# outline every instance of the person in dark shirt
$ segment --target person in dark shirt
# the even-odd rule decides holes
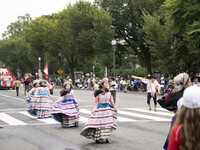
[[[24,93],[25,95],[28,90],[28,87],[30,83],[27,79],[24,81]]]

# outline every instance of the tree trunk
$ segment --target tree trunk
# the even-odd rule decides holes
[[[145,60],[145,62],[144,60],[147,71],[148,74],[152,74],[151,65],[151,56],[149,48],[146,48],[142,43],[141,48],[142,52],[144,56]]]
[[[74,69],[75,69],[74,65],[70,65],[70,71],[72,82],[73,86],[75,82],[74,73]]]

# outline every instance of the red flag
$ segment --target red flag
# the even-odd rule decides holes
[[[45,74],[45,78],[48,79],[48,64],[47,62],[43,70],[43,71]]]

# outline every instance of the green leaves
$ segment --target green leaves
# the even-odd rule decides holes
[[[73,5],[66,6],[67,8],[56,14],[46,16],[42,16],[33,20],[31,19],[30,15],[20,16],[17,21],[8,26],[8,31],[4,35],[5,40],[0,41],[0,52],[4,53],[0,57],[2,61],[8,66],[13,69],[22,66],[19,68],[23,73],[28,72],[36,73],[37,69],[38,57],[42,58],[41,63],[43,67],[47,61],[49,64],[49,72],[50,74],[54,72],[59,68],[71,73],[72,79],[74,74],[74,70],[91,71],[90,69],[94,64],[103,68],[106,66],[112,69],[112,63],[110,63],[110,57],[112,57],[111,44],[114,34],[113,28],[111,27],[112,19],[108,12],[95,6],[88,2],[80,1]],[[61,53],[61,64],[59,64],[58,54]],[[6,55],[10,59],[3,59]],[[12,63],[14,58],[18,60]]]

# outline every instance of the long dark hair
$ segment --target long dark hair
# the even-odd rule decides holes
[[[179,148],[179,150],[200,150],[200,144],[199,140],[200,136],[200,108],[195,109],[191,109],[187,108],[184,106],[183,105],[178,115],[178,117],[175,123],[175,125],[179,125],[182,124],[181,135],[180,133],[181,144]]]

